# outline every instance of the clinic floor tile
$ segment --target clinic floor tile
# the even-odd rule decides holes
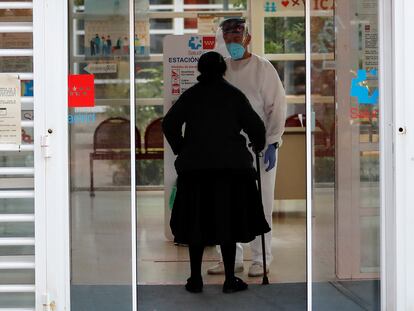
[[[128,284],[131,279],[131,270],[130,203],[128,191],[97,191],[94,198],[90,197],[88,192],[72,192],[72,284]],[[146,191],[137,193],[137,218],[138,222],[137,245],[138,283],[143,284],[183,284],[189,273],[188,251],[186,247],[174,245],[171,241],[166,240],[164,232],[164,200],[162,191]],[[278,202],[278,206],[285,206],[284,213],[275,213],[273,219],[273,231],[272,250],[274,259],[270,266],[270,280],[277,283],[290,282],[304,282],[306,278],[306,220],[302,212],[291,212],[303,210],[304,200],[286,203]],[[314,244],[316,257],[315,264],[315,279],[325,279],[329,280],[334,278],[333,194],[332,190],[318,197],[319,201],[317,215],[313,220],[317,225],[314,238],[319,242]],[[216,263],[219,257],[213,246],[205,250],[203,268],[205,273],[208,267]],[[247,278],[247,271],[251,261],[251,253],[248,245],[244,245],[245,253],[245,269],[244,276],[249,282],[256,283],[255,279]],[[222,282],[222,277],[205,275],[206,284],[216,284]],[[289,212],[285,212],[288,205]]]

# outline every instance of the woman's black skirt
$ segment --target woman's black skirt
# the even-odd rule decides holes
[[[198,170],[179,174],[177,181],[177,191],[173,207],[170,224],[176,243],[189,244],[217,245],[227,243],[242,242],[246,243],[251,241],[257,236],[271,231],[265,218],[257,187],[254,170]]]

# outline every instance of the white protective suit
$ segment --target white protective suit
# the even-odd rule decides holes
[[[271,63],[266,59],[253,54],[248,59],[238,60],[236,61],[226,57],[227,70],[225,77],[229,82],[241,90],[249,100],[252,106],[265,123],[266,131],[266,146],[264,152],[269,144],[277,142],[281,145],[283,132],[285,127],[286,111],[286,102],[285,91],[277,72]],[[276,152],[276,165],[271,171],[266,172],[267,165],[264,164],[264,157],[261,158],[261,171],[262,193],[264,212],[268,224],[272,229],[272,216],[274,201],[274,194],[277,163],[277,150]],[[261,238],[259,235],[251,244],[253,262],[257,262],[262,263],[262,255]],[[266,253],[266,261],[269,265],[273,258],[271,252],[271,246],[272,230],[265,235]],[[243,249],[241,244],[237,242],[236,255],[236,262],[243,263]]]

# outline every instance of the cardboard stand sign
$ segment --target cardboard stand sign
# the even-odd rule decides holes
[[[169,35],[164,38],[164,113],[166,113],[184,91],[193,86],[197,81],[197,77],[199,73],[197,69],[198,60],[203,53],[214,50],[216,41],[214,35],[207,35],[188,34],[184,35]],[[164,158],[165,220],[165,234],[168,239],[173,239],[169,226],[169,220],[171,215],[171,211],[169,207],[169,200],[173,186],[177,177],[174,166],[175,157],[168,143],[164,140]]]

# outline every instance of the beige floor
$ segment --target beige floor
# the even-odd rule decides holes
[[[95,199],[90,197],[88,192],[73,192],[72,197],[72,284],[131,284],[131,250],[129,193],[125,191],[97,191]],[[137,260],[139,284],[183,284],[190,273],[187,248],[175,245],[164,237],[163,192],[146,191],[137,193],[138,213],[138,227],[137,242],[138,256]],[[283,213],[274,213],[272,251],[275,258],[271,264],[269,277],[271,282],[306,282],[306,234],[305,201],[276,202],[275,210]],[[325,189],[318,194],[314,220],[314,280],[333,280],[334,274],[333,190]],[[214,247],[208,247],[204,255],[203,270],[205,274],[204,282],[208,284],[222,283],[223,278],[219,276],[208,276],[204,271],[217,261],[218,257]],[[261,282],[261,278],[247,278],[247,272],[251,257],[248,245],[244,245],[245,251],[245,272],[240,276],[252,283]]]

